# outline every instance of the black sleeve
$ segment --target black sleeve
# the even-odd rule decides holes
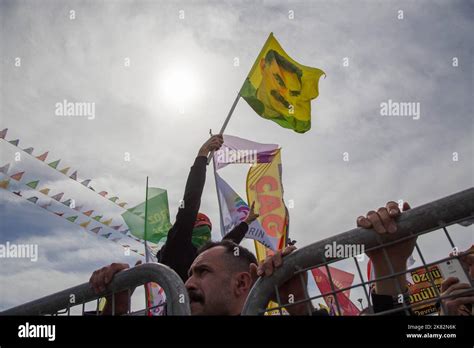
[[[223,239],[230,240],[237,244],[240,244],[248,230],[249,226],[246,222],[241,222],[241,223],[225,235]]]
[[[169,231],[165,244],[157,255],[158,261],[170,267],[178,273],[184,281],[187,279],[187,273],[196,255],[197,250],[192,244],[192,233],[197,216],[200,207],[201,199],[206,177],[207,158],[203,156],[199,156],[195,160],[194,164],[191,168],[186,185],[183,200],[183,206],[178,209],[175,223]]]

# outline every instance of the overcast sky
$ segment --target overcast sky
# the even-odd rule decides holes
[[[273,32],[288,54],[300,63],[325,70],[327,77],[320,80],[320,95],[312,104],[312,129],[303,136],[261,118],[241,99],[225,133],[264,143],[277,143],[282,147],[283,179],[286,201],[292,200],[290,236],[300,247],[355,227],[355,218],[392,200],[403,199],[416,206],[473,186],[473,90],[472,41],[474,5],[471,1],[104,1],[0,1],[1,100],[0,128],[9,128],[7,140],[20,139],[20,148],[34,147],[35,156],[50,150],[48,161],[62,159],[58,169],[71,166],[82,180],[92,178],[91,185],[97,190],[106,190],[134,205],[144,201],[145,177],[150,176],[150,185],[167,189],[173,223],[189,170],[202,143],[208,138],[210,129],[217,133],[238,91],[269,33]],[[115,261],[134,263],[139,257],[125,256],[121,246],[85,233],[82,229],[2,190],[0,194],[0,243],[34,243],[39,245],[39,259],[35,264],[27,260],[3,260],[0,269],[0,310],[85,282],[94,270]],[[0,167],[10,162],[10,174],[25,170],[23,182],[38,179],[54,193],[62,192],[120,224],[120,209],[23,153],[20,161],[15,162],[16,148],[2,141],[0,149]],[[212,168],[208,167],[207,181],[200,208],[214,221],[213,238],[220,239],[218,207]],[[62,101],[95,103],[95,118],[55,116],[55,104]],[[420,117],[388,117],[380,115],[380,104],[387,101],[420,103]],[[450,248],[441,234],[434,233],[421,239],[429,261],[446,256]],[[222,170],[222,176],[245,198],[245,175],[249,167],[233,165]],[[453,238],[461,250],[473,244],[472,228],[454,228]],[[124,153],[130,153],[130,162],[124,161]],[[24,191],[27,198],[38,193]]]

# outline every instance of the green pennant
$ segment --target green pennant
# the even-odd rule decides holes
[[[118,199],[119,198],[115,196],[115,197],[110,198],[109,200],[115,203]]]
[[[98,221],[100,221],[100,220],[103,216],[102,215],[99,215],[92,218],[95,220]]]
[[[79,217],[77,216],[70,216],[72,217],[69,217],[66,219],[72,222],[76,222],[74,221]]]
[[[40,180],[35,180],[37,181],[33,181],[26,184],[28,186],[34,189],[36,189],[37,185],[38,187],[39,181]]]
[[[48,164],[48,165],[53,168],[56,169],[60,161],[61,160],[57,160],[55,161]]]
[[[148,211],[147,220],[147,232],[145,235],[144,226],[144,218],[145,202],[138,205],[122,214],[122,216],[129,228],[132,235],[141,239],[145,239],[152,242],[157,243],[161,240],[166,237],[171,226],[168,202],[167,191],[159,188],[150,187],[148,190],[149,194],[147,207]],[[136,213],[139,212],[141,216]]]

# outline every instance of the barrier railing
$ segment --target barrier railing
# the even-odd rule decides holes
[[[343,315],[337,294],[362,286],[368,304],[370,304],[370,286],[378,281],[393,278],[418,269],[423,269],[429,274],[429,267],[448,260],[459,259],[459,255],[447,228],[454,224],[463,225],[468,233],[473,233],[474,209],[474,187],[466,190],[409,210],[401,214],[397,221],[398,230],[396,234],[380,235],[369,229],[357,228],[320,241],[304,247],[285,257],[283,266],[275,270],[272,276],[258,279],[248,296],[242,314],[247,315],[262,315],[269,311],[280,310],[304,303],[310,315],[313,311],[312,301],[329,296],[334,297],[336,310],[339,315]],[[189,297],[181,278],[167,266],[155,263],[148,263],[126,270],[115,275],[105,292],[96,294],[88,282],[4,311],[0,315],[70,315],[72,308],[82,304],[82,313],[85,314],[85,304],[93,301],[97,303],[95,314],[99,315],[99,298],[110,296],[113,316],[115,313],[114,294],[127,290],[129,303],[127,315],[147,315],[153,307],[131,313],[130,298],[135,288],[146,283],[155,282],[163,288],[166,299],[165,305],[167,315],[190,315]],[[341,257],[326,257],[324,251],[326,246],[334,243],[343,246],[364,245],[365,252],[382,249],[385,260],[391,271],[390,275],[377,279],[364,279],[357,256],[352,257],[361,282],[344,288],[335,286],[329,265],[345,258]],[[430,263],[426,262],[418,243],[414,245],[423,265],[400,272],[396,272],[385,248],[431,232],[442,228],[452,251],[456,251],[452,256]],[[309,296],[306,284],[305,275],[308,270],[324,267],[331,285],[331,291],[315,296]],[[291,302],[281,298],[278,287],[295,276],[300,277],[305,293],[305,299]],[[473,292],[472,279],[470,289],[450,295],[441,295],[432,278],[427,277],[436,293],[435,297],[416,304],[416,306],[436,302],[444,306],[441,300]],[[399,307],[375,314],[390,314],[402,311],[410,315],[413,304],[402,301]],[[267,308],[269,301],[275,297],[279,307]],[[398,284],[399,295],[404,292]],[[471,279],[466,270],[467,279]]]
[[[380,235],[369,229],[357,228],[317,242],[297,250],[284,258],[283,266],[275,271],[272,276],[258,279],[248,296],[242,314],[246,315],[261,315],[271,311],[280,310],[305,303],[309,314],[313,314],[312,301],[333,295],[338,314],[342,313],[337,294],[358,287],[363,287],[367,303],[371,303],[369,286],[377,281],[392,278],[422,268],[429,273],[429,267],[445,260],[459,258],[456,252],[450,257],[431,263],[427,263],[417,242],[415,246],[423,265],[400,272],[394,272],[394,268],[385,248],[390,246],[439,229],[443,231],[453,251],[457,250],[447,229],[448,226],[459,223],[465,227],[466,232],[473,234],[472,222],[474,217],[474,187],[409,210],[401,214],[397,221],[397,233]],[[355,267],[362,282],[345,288],[339,288],[335,285],[328,265],[344,258],[338,257],[326,257],[324,252],[325,246],[334,244],[345,246],[360,245],[365,245],[365,252],[379,249],[383,250],[384,257],[391,270],[391,275],[378,279],[364,280],[358,259],[354,256]],[[307,283],[303,276],[309,270],[321,267],[325,269],[331,284],[331,291],[315,296],[309,296],[305,285],[306,298],[294,302],[282,301],[278,288],[287,281],[296,276],[300,277],[303,284]],[[441,296],[431,277],[427,277],[436,292],[435,298],[416,304],[416,306],[436,302],[455,295]],[[376,314],[390,314],[396,312],[403,311],[407,314],[413,314],[410,310],[413,306],[403,301],[400,307]],[[276,298],[279,307],[267,309],[269,301]],[[471,279],[471,289],[464,292],[470,294],[473,290]],[[399,294],[403,293],[402,289],[398,286]],[[470,277],[465,270],[468,280]],[[456,296],[462,295],[461,291]]]
[[[146,283],[153,282],[158,284],[163,288],[166,298],[164,305],[166,309],[166,315],[190,315],[190,307],[188,294],[180,277],[170,268],[164,265],[156,263],[147,263],[126,270],[116,274],[104,293],[95,294],[89,283],[85,283],[59,292],[1,312],[0,315],[70,315],[72,308],[82,304],[82,314],[85,314],[85,304],[96,300],[96,310],[91,313],[99,315],[99,299],[105,297],[110,296],[112,303],[112,315],[115,315],[115,299],[114,294],[127,290],[129,303],[127,314],[134,315],[145,315],[154,308],[147,308],[143,310],[132,313],[130,302],[131,296],[135,288]]]

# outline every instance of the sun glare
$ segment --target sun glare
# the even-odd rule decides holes
[[[199,95],[198,79],[195,71],[183,64],[184,65],[177,65],[164,70],[159,77],[159,80],[161,95],[164,101],[171,106],[179,108],[182,107],[188,107],[195,102]]]

